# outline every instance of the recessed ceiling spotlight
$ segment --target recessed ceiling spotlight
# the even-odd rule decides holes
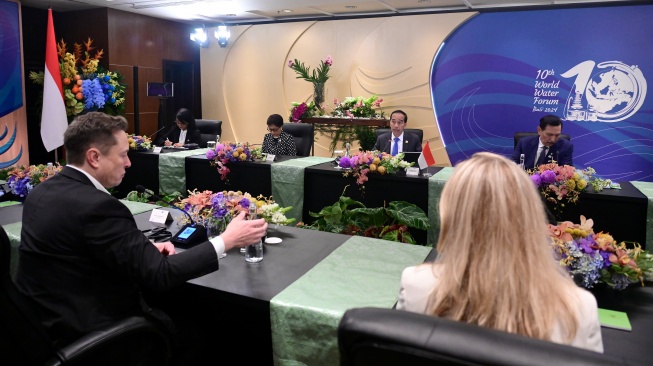
[[[345,8],[350,9],[355,9],[358,7],[354,5],[348,5],[346,6],[345,7]]]
[[[294,11],[290,9],[284,9],[280,12],[287,13],[291,13]]]

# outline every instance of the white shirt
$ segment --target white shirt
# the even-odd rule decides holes
[[[106,193],[110,194],[107,189],[100,184],[94,177],[84,170],[80,168],[73,165],[68,164],[67,166],[76,170],[84,174],[92,183],[97,189]],[[219,236],[209,240],[213,246],[217,255],[218,259],[221,257],[225,250],[224,240]]]
[[[403,144],[404,132],[402,132],[402,133],[399,137],[398,135],[399,140],[396,142],[398,145],[397,153],[402,153],[403,151]],[[395,144],[395,137],[393,133],[391,137],[392,140],[391,149],[390,151],[392,152]]]
[[[187,131],[189,130],[185,129],[187,130],[181,130],[179,137],[179,139],[178,143],[185,144],[186,137],[187,135]]]

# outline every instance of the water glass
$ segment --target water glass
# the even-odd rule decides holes
[[[259,239],[257,243],[249,245],[250,246],[245,247],[245,261],[249,263],[257,263],[263,261],[263,247],[262,240]]]
[[[207,232],[207,236],[209,240],[218,236],[224,231],[225,227],[224,222],[219,220],[211,219],[207,220],[206,219],[205,225]],[[219,258],[223,258],[227,256],[227,252],[224,252]]]
[[[216,135],[216,144],[219,144],[221,136],[220,135]]]
[[[207,141],[207,148],[211,149],[215,149],[216,145],[216,142],[214,141]]]

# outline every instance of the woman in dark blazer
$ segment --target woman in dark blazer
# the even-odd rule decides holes
[[[175,121],[176,125],[169,132],[158,141],[157,145],[180,147],[186,144],[190,144],[192,143],[199,144],[201,135],[195,124],[195,120],[191,112],[187,108],[182,108],[177,112]],[[185,132],[185,137],[181,140],[182,132]]]

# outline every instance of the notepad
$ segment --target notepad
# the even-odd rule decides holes
[[[598,310],[599,318],[601,326],[622,330],[631,331],[632,329],[630,322],[626,313],[622,312],[604,309],[599,308]]]

